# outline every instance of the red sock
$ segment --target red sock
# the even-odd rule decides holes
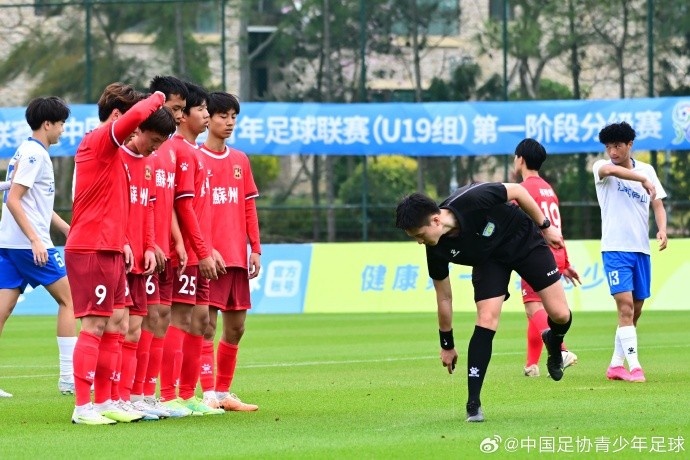
[[[101,338],[93,334],[81,330],[76,342],[73,355],[73,362],[75,389],[75,405],[80,406],[91,403],[90,387],[94,380],[99,354],[99,346]]]
[[[136,369],[134,375],[134,379],[131,391],[131,394],[138,395],[143,395],[143,388],[149,360],[151,344],[154,336],[152,332],[144,329],[142,329],[137,349],[136,358]]]
[[[148,367],[147,366],[146,375],[143,387],[143,394],[146,396],[151,396],[155,395],[156,385],[161,369],[164,338],[153,337],[150,347]]]
[[[237,360],[238,346],[221,340],[218,345],[217,360],[217,372],[215,388],[217,392],[228,392],[232,382],[234,375]]]
[[[122,349],[122,362],[120,384],[119,383],[120,397],[125,401],[129,401],[133,384],[135,371],[137,366],[137,354],[138,342],[124,341]]]
[[[117,352],[115,372],[113,374],[111,388],[111,401],[118,401],[121,399],[120,392],[120,386],[122,367],[122,350],[124,342],[124,334],[118,334],[118,347]]]
[[[214,357],[214,340],[204,340],[203,342],[199,378],[202,391],[212,391],[214,388],[214,366],[215,362]]]
[[[177,365],[177,361],[181,363],[183,354],[183,342],[186,333],[177,327],[170,325],[167,330],[163,343],[162,357],[162,361],[165,365],[161,364],[160,381],[160,393],[161,397],[165,402],[176,398],[175,386],[180,376],[180,368],[182,367]]]
[[[538,364],[543,347],[543,343],[540,330],[536,326],[533,320],[528,319],[527,338],[527,360],[526,367],[534,364]]]
[[[182,363],[180,375],[179,394],[180,398],[185,400],[193,397],[199,377],[199,373],[203,340],[203,335],[195,335],[187,333],[184,338]]]
[[[111,398],[111,389],[113,382],[113,376],[116,371],[117,360],[119,347],[118,340],[120,334],[114,333],[104,332],[99,345],[99,350],[94,381],[94,402],[98,404],[104,403]]]

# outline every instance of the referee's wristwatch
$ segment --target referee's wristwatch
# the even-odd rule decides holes
[[[551,223],[549,219],[547,218],[545,218],[542,224],[539,226],[537,227],[541,230],[544,230],[550,227],[551,225]]]

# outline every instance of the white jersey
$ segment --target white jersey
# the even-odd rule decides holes
[[[29,221],[47,248],[54,247],[50,235],[50,225],[52,217],[55,192],[54,171],[48,152],[42,144],[33,138],[29,138],[20,145],[9,164],[7,175],[7,181],[11,180],[13,184],[20,184],[29,188],[20,201]],[[6,202],[9,191],[4,191],[2,207],[2,216],[0,220],[0,247],[16,249],[31,249],[31,243],[22,231],[6,206]]]
[[[650,255],[649,233],[649,219],[650,197],[640,182],[622,179],[612,176],[601,178],[598,170],[603,166],[612,163],[607,160],[598,160],[592,165],[597,197],[601,211],[602,226],[601,251],[639,252]],[[645,176],[653,183],[656,189],[656,199],[662,199],[667,196],[652,166],[636,160],[632,160],[633,164],[632,171]]]

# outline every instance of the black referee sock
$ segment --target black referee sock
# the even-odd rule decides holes
[[[491,358],[492,350],[492,343],[495,331],[476,325],[468,346],[468,356],[467,360],[468,378],[468,403],[476,403],[481,406],[480,395],[485,375]]]
[[[569,318],[567,322],[563,324],[559,324],[554,322],[550,317],[547,318],[547,322],[553,334],[554,334],[558,337],[562,338],[568,331],[571,325],[572,321],[572,313],[573,312],[569,311]]]

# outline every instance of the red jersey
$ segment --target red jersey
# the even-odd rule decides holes
[[[154,93],[146,99],[139,102],[115,121],[104,124],[85,135],[75,154],[74,192],[73,213],[69,235],[64,250],[75,252],[115,251],[122,252],[126,239],[126,226],[129,207],[127,176],[119,151],[120,145],[133,133],[137,126],[163,105],[165,97],[160,93]]]
[[[204,156],[199,151],[196,145],[188,142],[180,134],[175,134],[169,141],[176,154],[175,187],[175,208],[188,257],[188,265],[197,265],[199,260],[211,256],[211,227],[209,193],[209,179]],[[186,206],[185,201],[191,199],[192,214]],[[177,265],[176,254],[173,254],[173,264]]]
[[[152,158],[137,154],[122,145],[120,152],[128,177],[129,209],[126,236],[133,253],[134,262],[131,273],[136,274],[141,274],[145,271],[144,262],[144,253],[148,250],[154,251],[154,225],[153,204],[156,200],[153,173],[153,163]]]
[[[174,196],[175,184],[176,155],[174,147],[168,144],[172,141],[168,140],[163,143],[157,151],[153,153],[151,157],[153,161],[155,184],[154,220],[155,242],[165,254],[167,258],[170,258],[172,253],[171,238],[171,228]]]
[[[559,208],[559,201],[554,189],[542,178],[535,175],[524,180],[521,184],[529,193],[539,206],[544,214],[549,220],[553,226],[561,230],[561,216]],[[557,266],[561,272],[570,266],[567,254],[565,247],[556,249],[550,246],[556,260]]]
[[[258,226],[258,222],[254,200],[259,194],[253,176],[249,160],[245,153],[226,146],[224,152],[217,152],[209,149],[206,145],[202,145],[200,151],[206,156],[206,164],[210,172],[210,189],[212,216],[212,238],[213,248],[220,252],[227,266],[247,268],[247,242],[249,241],[252,252],[261,253]]]

